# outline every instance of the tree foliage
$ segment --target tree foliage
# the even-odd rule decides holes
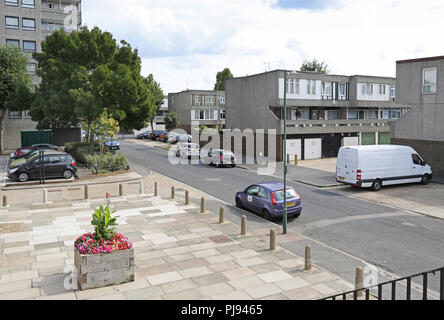
[[[326,63],[325,65],[325,62],[319,62],[315,59],[311,60],[313,61],[309,61],[305,60],[302,65],[300,69],[300,71],[310,71],[317,72],[325,74],[328,74],[330,71],[326,68],[328,67]]]
[[[91,30],[85,27],[80,30],[68,34],[63,29],[52,33],[42,44],[42,52],[33,54],[38,63],[37,74],[41,77],[42,81],[38,89],[36,100],[31,108],[30,113],[33,120],[38,122],[38,128],[54,128],[76,126],[81,123],[85,124],[85,130],[90,134],[93,121],[99,118],[105,108],[113,118],[119,122],[120,126],[126,129],[140,129],[146,126],[152,107],[152,100],[145,81],[141,75],[141,61],[137,49],[133,49],[127,42],[121,41],[119,46],[110,32],[102,32],[97,26]],[[90,140],[94,137],[89,134]]]
[[[164,97],[164,93],[160,86],[160,84],[154,80],[154,78],[152,74],[151,73],[148,77],[144,78],[145,86],[149,96],[150,96],[150,109],[149,118],[151,125],[151,129],[154,130],[153,124],[153,120],[162,105]]]
[[[99,138],[100,144],[100,153],[103,154],[104,144],[106,140],[110,138],[113,140],[117,137],[116,136],[120,129],[119,124],[112,116],[108,114],[107,110],[105,109],[100,116],[91,123],[91,133],[95,134]]]
[[[175,112],[168,112],[165,117],[165,127],[167,131],[170,131],[176,128],[177,128],[178,125],[180,120],[180,116]]]
[[[28,58],[24,55],[16,48],[0,45],[0,153],[3,152],[3,121],[8,110],[16,111],[28,109],[33,97],[31,78],[28,70],[27,69]]]
[[[214,90],[225,91],[225,80],[231,78],[233,78],[233,74],[231,72],[229,68],[225,68],[224,70],[217,73],[216,78],[216,82],[214,88]]]

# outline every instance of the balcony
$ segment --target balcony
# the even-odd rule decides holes
[[[373,119],[375,120],[287,120],[287,134],[294,134],[329,133],[341,133],[364,132],[390,132],[390,124],[391,120]],[[280,121],[282,130],[284,121]]]

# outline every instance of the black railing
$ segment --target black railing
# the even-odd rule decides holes
[[[444,267],[442,267],[437,269],[412,275],[381,283],[371,286],[346,292],[323,298],[320,300],[346,300],[351,298],[354,300],[362,299],[363,300],[371,300],[369,299],[381,300],[386,299],[397,300],[397,296],[401,300],[412,300],[413,296],[411,292],[415,291],[415,295],[420,299],[425,300],[429,298],[430,293],[435,299],[444,300]],[[429,285],[430,275],[439,275],[439,293],[435,294],[435,292],[430,290]],[[405,285],[405,295],[401,299],[400,296],[403,292],[397,289],[397,284]],[[415,278],[419,278],[420,282],[422,279],[422,286],[414,285],[412,281]],[[384,293],[389,293],[388,297],[384,299]],[[416,294],[417,291],[419,295]]]

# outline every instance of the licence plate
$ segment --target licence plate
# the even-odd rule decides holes
[[[233,163],[230,161],[228,162],[226,163],[230,165]]]
[[[340,177],[338,178],[340,181],[344,181],[344,177]]]
[[[295,205],[295,203],[293,202],[289,202],[291,203],[287,203],[286,206],[287,207],[291,207]]]

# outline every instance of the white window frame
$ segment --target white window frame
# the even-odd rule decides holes
[[[396,86],[392,85],[390,88],[390,94],[391,98],[396,98]]]
[[[225,97],[223,96],[219,96],[219,104],[221,105],[225,105]]]
[[[338,96],[341,97],[345,97],[345,92],[346,88],[345,90],[346,84],[342,82],[340,83],[338,83]],[[342,88],[342,90],[341,90],[341,86]],[[342,91],[343,91],[344,92],[340,92]]]
[[[24,8],[30,8],[34,9],[35,7],[35,0],[32,0],[33,4],[27,4],[23,2],[26,0],[21,0],[21,6]]]
[[[307,83],[306,84],[307,90],[306,88],[307,95],[310,95],[311,93],[311,85],[310,80],[306,80]]]
[[[9,47],[14,47],[20,50],[20,40],[16,39],[6,39],[6,45]],[[18,43],[18,46],[14,46],[8,45],[8,41],[16,43]]]
[[[20,26],[20,21],[19,17],[11,16],[5,16],[5,28],[7,29],[11,29],[18,30]],[[8,18],[11,19],[13,19],[17,21],[17,25],[8,25],[7,22]]]
[[[5,5],[10,6],[14,6],[18,7],[18,0],[4,0]]]
[[[290,94],[294,94],[294,79],[289,79],[288,84],[288,93]]]
[[[35,31],[36,29],[36,20],[31,18],[22,18],[22,29],[28,31]],[[25,21],[32,21],[34,24],[34,26],[32,27],[25,26]]]
[[[23,40],[23,52],[36,52],[37,50],[37,42],[35,41]],[[33,51],[31,50],[25,49],[25,43],[33,43],[35,44],[35,48],[34,46],[35,49]]]
[[[310,94],[315,95],[316,93],[316,81],[314,80],[309,81],[311,82],[311,91],[312,93]]]
[[[431,67],[433,68],[423,68],[422,75],[422,93],[425,94],[434,94],[436,93],[437,77],[437,68],[435,67]],[[429,84],[425,84],[425,73],[428,71],[433,71],[434,73],[434,82],[432,82]],[[430,91],[426,91],[424,90],[426,87],[430,87]]]
[[[300,94],[300,81],[299,79],[295,79],[295,92],[296,94]]]

